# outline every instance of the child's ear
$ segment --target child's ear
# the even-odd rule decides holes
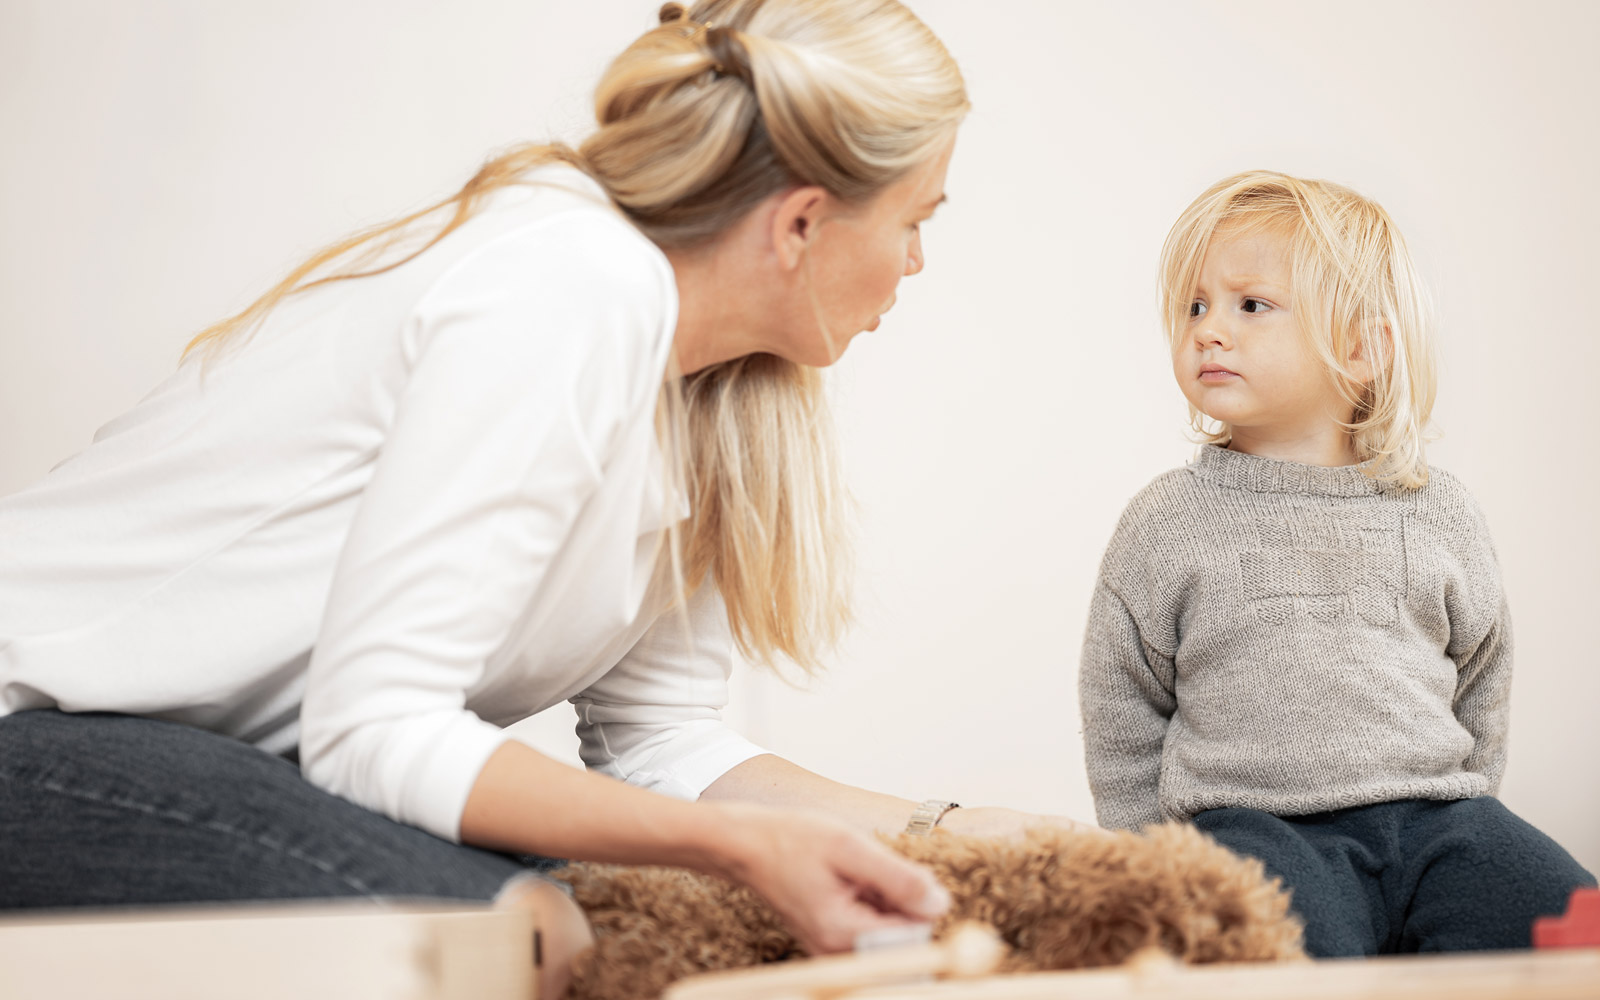
[[[1387,321],[1379,321],[1376,325],[1375,336],[1357,339],[1352,349],[1348,362],[1350,371],[1354,377],[1354,381],[1363,386],[1370,386],[1381,370],[1386,369],[1393,356],[1394,349],[1392,328]],[[1375,345],[1379,356],[1375,365],[1367,347],[1369,343]]]

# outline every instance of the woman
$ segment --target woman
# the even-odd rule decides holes
[[[689,12],[676,4],[611,66],[597,89],[598,130],[577,149],[527,146],[491,161],[452,199],[319,253],[242,314],[203,332],[174,376],[39,484],[0,503],[0,907],[359,895],[517,898],[546,927],[545,989],[559,993],[566,959],[587,940],[581,913],[512,854],[682,865],[739,880],[767,896],[811,951],[836,951],[880,923],[935,916],[945,904],[936,882],[859,831],[903,828],[914,803],[835,784],[761,752],[720,725],[730,649],[811,667],[847,619],[837,483],[817,374],[891,306],[899,277],[922,269],[918,227],[936,208],[966,98],[957,67],[920,21],[889,0],[708,0]],[[502,727],[568,698],[578,709],[586,774],[505,738]],[[960,810],[946,824],[996,833],[1027,818],[1004,810]],[[245,744],[300,759],[301,773]]]

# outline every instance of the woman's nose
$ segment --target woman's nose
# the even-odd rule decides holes
[[[924,260],[920,232],[913,236],[908,250],[905,271],[906,276],[916,275],[924,268]]]

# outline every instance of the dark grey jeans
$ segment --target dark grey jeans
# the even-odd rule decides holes
[[[493,899],[508,882],[560,864],[546,859],[513,857],[451,843],[357,806],[308,784],[293,764],[226,737],[180,724],[120,715],[31,711],[0,717],[0,909],[346,897],[415,897],[484,901]]]
[[[1268,875],[1280,877],[1293,894],[1292,907],[1305,921],[1306,950],[1314,957],[1356,956],[1389,953],[1529,948],[1534,919],[1563,913],[1573,888],[1595,886],[1595,878],[1554,841],[1489,796],[1455,801],[1403,800],[1310,815],[1279,817],[1253,809],[1225,808],[1199,813],[1193,823],[1235,852],[1262,859]]]

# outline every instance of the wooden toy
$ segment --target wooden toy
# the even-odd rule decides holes
[[[1565,916],[1539,918],[1532,927],[1533,946],[1540,949],[1586,947],[1600,947],[1600,889],[1580,888],[1573,891]]]

